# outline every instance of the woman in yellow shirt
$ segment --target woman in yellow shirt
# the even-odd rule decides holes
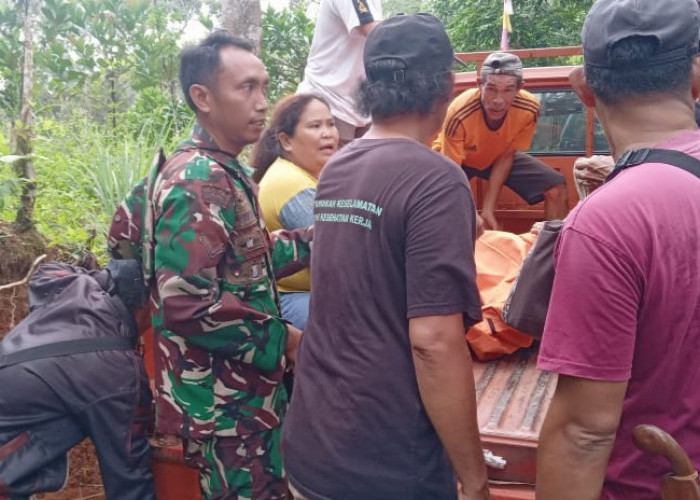
[[[307,228],[313,224],[313,202],[320,173],[331,155],[338,149],[338,132],[326,100],[311,94],[297,94],[280,100],[273,111],[269,125],[263,133],[253,152],[251,164],[256,170],[253,178],[260,185],[259,200],[268,230]],[[298,328],[304,329],[308,317],[310,293],[310,275],[307,269],[279,281],[282,316]]]

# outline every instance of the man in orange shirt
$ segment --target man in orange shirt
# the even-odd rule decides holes
[[[444,154],[461,166],[470,178],[474,176],[490,180],[484,198],[481,216],[486,226],[492,229],[499,229],[494,213],[498,197],[503,185],[508,186],[529,204],[545,201],[545,219],[563,219],[568,211],[568,200],[565,179],[561,174],[535,158],[523,152],[529,148],[535,132],[540,106],[535,96],[523,89],[521,60],[513,54],[497,52],[489,55],[482,65],[478,88],[468,90],[459,95],[450,105],[441,131],[434,145],[434,149]]]

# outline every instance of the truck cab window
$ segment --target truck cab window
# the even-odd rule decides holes
[[[572,90],[537,90],[532,93],[539,99],[541,108],[536,132],[529,152],[534,154],[585,155],[586,131],[586,120],[585,107]],[[596,154],[605,154],[610,151],[601,126],[596,117],[594,127],[594,149]]]

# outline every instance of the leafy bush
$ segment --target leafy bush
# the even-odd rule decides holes
[[[580,44],[580,32],[586,14],[592,5],[594,0],[518,0],[513,2],[515,12],[511,19],[513,31],[510,37],[510,45],[512,49],[523,48],[552,47]],[[499,1],[468,0],[431,0],[430,9],[445,23],[456,52],[499,50],[502,30],[503,3]]]
[[[47,118],[37,124],[34,157],[38,187],[35,218],[39,232],[49,239],[50,244],[60,244],[76,250],[89,249],[101,257],[105,257],[105,239],[111,217],[117,205],[134,185],[144,176],[150,166],[155,153],[161,145],[169,152],[189,130],[176,134],[172,133],[172,125],[167,123],[159,130],[151,130],[135,137],[125,133],[118,140],[105,133],[104,127],[99,126],[79,115],[68,121],[55,121]],[[0,209],[0,219],[13,220],[17,201],[15,197],[6,197],[7,202]],[[3,188],[3,178],[0,174],[0,192]]]
[[[13,197],[18,196],[19,192],[20,182],[13,173],[11,166],[18,158],[16,155],[0,155],[0,211],[4,209],[6,201]]]
[[[125,123],[127,128],[126,133],[132,137],[143,140],[150,144],[155,144],[161,141],[171,141],[174,136],[179,136],[185,131],[189,131],[194,118],[194,114],[184,100],[180,98],[173,98],[160,89],[152,87],[145,89],[138,94],[133,105],[128,110],[120,122]]]
[[[148,169],[157,148],[162,145],[168,152],[188,133],[194,117],[180,95],[177,81],[178,41],[187,22],[199,16],[205,27],[212,28],[206,13],[220,10],[216,2],[193,0],[178,2],[152,2],[145,0],[42,0],[36,28],[34,113],[35,121],[34,162],[36,167],[37,195],[35,218],[39,231],[53,243],[90,249],[104,257],[105,235],[114,207]],[[294,0],[291,8],[264,11],[262,58],[270,76],[269,102],[272,107],[281,97],[294,92],[303,77],[315,25],[306,12],[307,0]],[[477,0],[386,0],[384,14],[430,9],[445,21],[457,51],[496,49],[500,40],[502,2]],[[516,0],[512,47],[528,47],[576,44],[584,15],[594,0]],[[0,120],[7,127],[17,119],[21,76],[21,2],[0,2]],[[14,175],[3,128],[0,132],[0,219],[14,220],[20,183]],[[249,147],[240,155],[243,162],[249,153]]]
[[[270,104],[277,102],[281,97],[295,92],[296,88],[303,78],[305,68],[313,34],[314,24],[303,8],[286,8],[282,10],[275,10],[270,6],[263,14],[263,36],[262,59],[270,76],[269,95]]]

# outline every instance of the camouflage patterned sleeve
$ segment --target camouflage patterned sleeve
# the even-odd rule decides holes
[[[146,185],[146,178],[143,178],[127,195],[118,207],[112,219],[108,235],[108,251],[113,258],[120,259],[136,258],[140,256],[141,249],[138,247],[141,243],[140,226],[135,225],[134,221],[142,222],[143,216],[142,211],[144,204]]]
[[[271,250],[272,260],[275,277],[278,280],[282,279],[306,268],[310,265],[311,247],[311,243],[313,235],[313,226],[303,230],[281,230],[275,231],[270,234],[271,240]]]
[[[156,198],[155,249],[155,265],[157,285],[161,306],[162,327],[184,338],[194,345],[252,364],[262,370],[273,370],[278,367],[286,346],[286,326],[276,315],[277,311],[269,280],[263,281],[255,285],[238,283],[230,270],[235,268],[237,256],[233,254],[230,237],[235,215],[235,186],[223,176],[188,178],[188,174],[198,169],[188,167],[180,179],[174,180],[160,190]]]

